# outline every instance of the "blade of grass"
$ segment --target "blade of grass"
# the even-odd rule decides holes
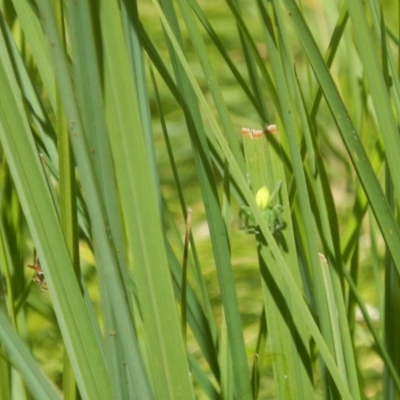
[[[191,86],[176,59],[177,48],[182,48],[182,42],[179,25],[171,1],[161,1],[166,14],[165,18],[169,19],[180,44],[167,41],[174,68],[178,86],[181,90],[185,105],[184,112],[193,148],[193,155],[205,206],[218,276],[226,319],[228,327],[229,341],[235,379],[236,391],[236,396],[245,399],[250,398],[251,394],[245,350],[242,331],[237,298],[230,262],[230,252],[228,240],[217,194],[217,190],[212,173],[210,154],[202,119],[198,105]],[[163,14],[158,3],[154,1],[154,5]],[[167,38],[171,39],[172,35],[168,34]]]
[[[398,245],[400,238],[400,232],[394,219],[377,178],[372,168],[365,150],[359,140],[356,130],[346,109],[321,55],[297,5],[291,0],[284,0],[287,8],[290,13],[293,23],[296,28],[305,51],[323,91],[326,100],[339,129],[343,141],[368,198],[381,230],[383,236],[389,248],[397,269],[400,273],[400,249]]]
[[[371,28],[368,23],[365,10],[364,5],[360,0],[347,1],[350,19],[353,26],[357,28],[353,30],[360,57],[364,66],[364,70],[377,119],[385,146],[386,156],[390,171],[394,173],[397,169],[400,162],[400,154],[398,150],[400,147],[400,138],[398,134],[398,128],[393,113],[389,95],[388,94],[388,82],[385,82],[384,72],[387,65],[387,56],[382,60],[383,66],[379,64],[377,54],[377,45],[374,49],[374,41],[372,35]],[[396,178],[393,183],[397,199],[400,199],[400,183]],[[380,24],[374,28],[378,33],[380,30]],[[387,50],[385,46],[380,49],[385,50],[387,55]],[[400,269],[400,264],[396,267]],[[382,46],[382,39],[380,44]]]
[[[400,378],[395,366],[392,360],[392,356],[389,352],[381,338],[381,334],[376,330],[374,322],[371,318],[368,310],[357,286],[350,274],[347,270],[344,270],[345,276],[354,297],[366,323],[370,332],[374,339],[374,346],[376,346],[378,354],[381,356],[389,373],[392,378],[397,390],[400,390]]]
[[[290,311],[294,308],[290,292],[280,276],[279,288],[271,278],[270,269],[280,267],[276,264],[267,263],[268,255],[268,248],[262,235],[256,232],[257,246],[260,270],[262,278],[265,311],[270,337],[272,361],[276,383],[277,398],[292,398],[298,396],[302,398],[314,397],[314,391],[311,379],[311,370],[310,355],[308,351],[307,332],[304,325],[299,318],[295,323],[296,314]],[[282,224],[281,218],[286,225],[283,229],[279,228],[275,234],[276,243],[280,246],[282,254],[291,266],[293,273],[299,285],[300,281],[295,252],[295,246],[287,196],[285,178],[279,152],[280,147],[278,143],[274,143],[272,133],[267,133],[268,141],[263,131],[242,129],[244,147],[250,183],[255,196],[259,196],[259,188],[268,187],[269,191],[267,210],[272,217],[269,218],[270,229],[275,229],[275,223]],[[283,202],[283,210],[275,209]],[[274,188],[279,187],[279,191],[273,196]],[[274,215],[275,210],[282,215]],[[278,181],[280,186],[275,186]],[[273,148],[273,142],[277,149]],[[283,287],[284,292],[279,291]]]
[[[385,147],[385,158],[387,163],[385,167],[385,191],[390,206],[394,214],[395,205],[399,200],[399,194],[400,186],[397,181],[397,170],[400,159],[398,151],[400,140],[398,133],[398,123],[394,114],[392,104],[397,108],[397,119],[399,114],[399,85],[397,73],[393,65],[390,51],[387,47],[384,15],[375,1],[368,1],[372,14],[373,20],[372,29],[379,40],[375,45],[371,31],[371,27],[365,15],[365,5],[357,1],[353,4],[349,3],[349,10],[350,18],[357,27],[354,31],[360,57],[365,67],[365,73],[371,98],[374,105],[374,109]],[[400,297],[400,282],[396,271],[400,266],[394,264],[389,250],[385,257],[385,343],[398,371],[400,367],[400,348],[396,339],[400,330],[400,322],[397,309],[394,305]],[[384,397],[391,396],[396,391],[395,382],[387,371],[384,375]],[[379,59],[376,55],[379,51],[381,55],[381,64]],[[390,101],[392,96],[395,101]],[[394,74],[394,79],[390,76]]]
[[[110,139],[115,166],[117,183],[121,200],[121,207],[124,217],[128,244],[132,254],[141,312],[150,317],[143,319],[146,344],[149,350],[148,356],[154,384],[153,388],[156,398],[176,398],[189,399],[193,397],[186,356],[184,350],[169,270],[161,222],[158,184],[155,180],[151,143],[145,139],[145,126],[149,126],[146,120],[148,113],[142,111],[139,105],[137,76],[132,76],[124,40],[120,13],[116,2],[109,2],[101,10],[105,57],[106,85],[106,114],[110,132],[114,132]],[[143,63],[141,51],[137,51],[134,58],[139,57],[138,62]],[[132,136],[132,128],[136,132]],[[132,158],[136,162],[132,166]]]
[[[77,215],[75,181],[75,167],[70,146],[65,114],[62,106],[59,88],[56,86],[56,108],[58,147],[60,179],[59,178],[60,190],[60,221],[61,227],[66,243],[76,276],[80,281]],[[78,396],[77,388],[72,366],[69,359],[67,351],[65,352],[63,362],[63,395],[66,400],[75,400]],[[60,35],[63,48],[66,49],[66,41],[64,29],[64,15],[62,2],[55,2],[54,7],[58,30]]]
[[[54,71],[52,68],[52,64],[50,61],[50,55],[46,40],[42,30],[40,24],[36,11],[32,7],[32,2],[20,0],[13,0],[13,4],[18,15],[18,18],[25,35],[27,41],[33,54],[37,67],[47,92],[51,104],[54,110],[56,110],[55,81]]]
[[[262,111],[261,116],[264,122],[269,120],[267,112],[266,101],[262,90],[263,86],[260,81],[258,74],[256,63],[254,63],[254,58],[251,50],[255,45],[254,41],[251,38],[251,45],[249,45],[249,38],[250,36],[248,31],[244,32],[242,30],[244,24],[238,24],[238,31],[242,49],[249,77],[251,87],[257,102],[257,103]],[[268,87],[272,88],[271,92],[274,93],[276,89],[268,71],[265,68],[263,78]],[[231,1],[231,7],[236,8],[237,15],[241,15],[240,2],[236,0]],[[274,103],[279,105],[279,102]]]
[[[111,325],[117,327],[110,332],[111,340],[121,340],[123,351],[116,350],[116,356],[120,359],[125,354],[132,354],[130,358],[126,359],[127,367],[123,369],[128,373],[132,369],[135,380],[129,379],[122,381],[127,383],[132,397],[151,397],[150,388],[136,339],[136,335],[132,325],[131,315],[128,309],[120,274],[116,271],[117,265],[117,252],[114,248],[115,243],[110,241],[109,233],[110,229],[99,192],[91,160],[94,154],[88,147],[88,143],[81,134],[82,130],[78,111],[72,93],[72,89],[68,74],[67,65],[64,54],[60,52],[58,46],[52,46],[55,61],[60,67],[57,78],[62,90],[64,105],[71,130],[70,137],[74,148],[74,152],[83,186],[90,205],[89,210],[93,230],[95,249],[99,264],[99,272],[103,275],[101,280],[104,284],[106,295],[110,294],[112,301],[108,302],[106,297],[104,307],[110,307],[106,312],[112,313]],[[41,2],[44,25],[51,43],[59,43],[52,19],[51,10],[47,8],[47,3]],[[113,380],[116,396],[120,394],[118,380]],[[86,12],[81,17],[86,17],[90,13]],[[118,368],[114,363],[113,372]],[[118,379],[123,379],[121,375]]]
[[[196,246],[192,235],[190,235],[190,244],[195,262],[189,269],[194,272],[195,289],[200,293],[200,299],[199,303],[194,297],[193,300],[195,305],[193,307],[190,297],[190,286],[189,289],[189,322],[192,330],[218,382],[220,373],[216,353],[218,344],[217,329],[215,323],[214,316],[210,302],[206,286],[197,258]],[[150,64],[150,72],[155,92],[157,108],[167,149],[171,167],[181,206],[181,210],[184,216],[187,208],[184,197],[182,185],[180,181],[176,163],[174,157],[172,145],[169,137],[157,86],[153,71]],[[169,262],[172,274],[174,275],[175,293],[178,293],[177,298],[181,297],[178,277],[179,273],[178,263],[175,256],[171,261],[172,251],[169,247],[169,243],[167,241],[167,249],[169,256]],[[169,224],[173,227],[178,243],[181,243],[180,235],[174,223]],[[197,314],[194,318],[190,318],[190,314],[191,308],[197,310]],[[163,213],[170,217],[169,213],[166,214],[166,205],[164,202]],[[182,254],[184,250],[181,245]],[[172,218],[167,219],[172,221]]]
[[[243,194],[260,227],[271,249],[272,254],[279,266],[279,272],[284,278],[285,282],[289,287],[294,298],[294,302],[317,344],[331,374],[344,398],[351,398],[350,394],[338,372],[330,353],[304,301],[303,297],[300,293],[290,271],[275,244],[266,222],[264,221],[260,211],[257,207],[254,198],[247,187],[247,183],[244,177],[241,173],[225,142],[223,135],[219,128],[207,103],[191,72],[190,68],[187,64],[173,35],[168,23],[164,17],[164,14],[155,2],[153,2],[164,27],[173,45],[177,56],[191,84],[202,107],[205,112],[212,127],[212,134],[216,136],[219,144],[229,162],[232,169],[232,175],[239,187],[243,190]],[[277,271],[272,271],[275,279]]]
[[[20,200],[39,254],[60,326],[75,372],[78,383],[83,397],[109,398],[109,384],[101,346],[91,325],[87,310],[83,302],[73,269],[47,187],[32,138],[29,134],[29,129],[21,102],[16,90],[17,85],[13,77],[9,62],[3,57],[0,64],[0,74],[3,87],[0,98],[0,139],[7,154],[8,160]],[[0,42],[0,47],[5,46],[2,36]]]
[[[346,2],[342,6],[336,25],[329,44],[328,49],[324,57],[328,68],[331,67],[342,37],[344,32],[347,25],[348,17],[348,12]],[[318,86],[310,113],[310,120],[315,121],[322,97],[323,94],[320,86]]]
[[[332,195],[327,175],[320,157],[315,157],[318,152],[315,142],[311,136],[311,126],[308,125],[312,115],[307,116],[304,95],[299,86],[297,86],[299,94],[298,95],[301,99],[303,107],[299,108],[302,121],[302,128],[308,148],[307,150],[311,157],[316,160],[316,165],[312,166],[311,171],[308,171],[309,180],[315,181],[315,199],[312,200],[316,205],[314,208],[319,227],[322,240],[328,259],[326,263],[336,267],[329,269],[331,275],[326,278],[326,271],[322,267],[323,275],[323,283],[327,288],[327,280],[330,280],[329,287],[334,297],[335,309],[333,309],[331,297],[327,297],[328,301],[328,308],[331,320],[331,325],[338,364],[341,366],[342,374],[347,377],[349,384],[355,397],[360,391],[358,377],[358,371],[353,350],[353,346],[349,324],[347,319],[345,299],[343,286],[344,286],[343,272],[344,268],[341,261],[340,240],[338,225],[338,218],[335,211],[335,204]],[[325,256],[321,254],[320,257],[325,261]],[[288,43],[286,43],[286,48],[289,48]]]
[[[231,71],[234,77],[236,82],[241,86],[247,97],[257,111],[260,116],[264,114],[263,113],[259,105],[251,91],[247,83],[241,74],[235,63],[231,58],[222,40],[220,39],[210,23],[207,19],[204,13],[199,6],[198,3],[192,0],[189,0],[189,3],[196,15],[200,22],[201,23],[218,50],[220,54]],[[270,85],[268,88],[272,99],[276,99],[276,94],[273,85]]]
[[[55,134],[52,125],[41,101],[39,100],[36,92],[21,55],[14,41],[11,32],[0,14],[0,23],[7,45],[10,50],[10,58],[12,59],[20,89],[24,96],[26,102],[30,107],[32,120],[44,149],[44,150],[56,166],[58,159],[55,143]],[[54,92],[53,96],[55,97],[55,93],[54,84],[48,90]],[[8,57],[6,54],[4,57]]]
[[[218,344],[213,336],[209,326],[207,315],[205,314],[201,304],[197,299],[190,284],[187,289],[187,321],[199,345],[203,355],[209,364],[217,381],[219,381],[220,376],[220,372],[217,357],[217,350],[216,348]],[[169,261],[174,279],[174,289],[176,294],[175,296],[178,300],[181,296],[181,287],[180,283],[181,275],[181,266],[172,249],[168,243],[167,245],[167,249]]]
[[[262,215],[255,202],[254,198],[248,188],[246,180],[240,171],[226,144],[222,133],[212,114],[202,93],[196,82],[175,38],[169,25],[157,3],[153,2],[164,27],[174,47],[175,52],[192,86],[201,105],[206,113],[208,120],[212,127],[211,133],[215,135],[222,150],[229,161],[233,177],[240,188],[263,233],[274,257],[280,266],[279,271],[272,272],[282,274],[294,297],[294,302],[299,309],[301,315],[311,332],[319,347],[321,354],[325,361],[343,397],[347,399],[351,397],[342,379],[339,374],[328,349],[318,329],[290,272],[283,258],[275,244],[266,222],[263,219]]]
[[[213,98],[216,109],[220,119],[222,127],[226,133],[227,138],[231,151],[244,172],[245,168],[245,165],[239,144],[238,137],[234,134],[234,130],[228,111],[226,104],[223,98],[216,74],[215,74],[210,61],[206,47],[198,29],[193,13],[186,0],[178,0],[181,12],[190,36],[192,43],[196,50],[196,54],[199,59],[205,77],[207,77],[207,84]]]
[[[11,326],[6,316],[4,315],[2,310],[0,310],[0,341],[4,347],[12,365],[20,372],[24,379],[24,381],[28,387],[30,392],[35,398],[46,399],[61,399],[61,396],[55,387],[45,376],[26,346],[17,335],[15,331]]]
[[[74,79],[74,86],[83,126],[83,130],[90,153],[90,162],[98,187],[97,195],[102,203],[102,212],[112,238],[112,245],[117,249],[125,249],[119,206],[119,197],[116,185],[104,110],[100,65],[98,61],[101,56],[96,53],[96,49],[100,49],[102,45],[100,41],[101,33],[92,16],[97,14],[86,1],[78,3],[66,2],[66,14],[69,27],[71,44],[74,62],[72,71]],[[128,398],[148,396],[150,391],[145,369],[139,353],[139,347],[132,329],[132,319],[128,306],[131,298],[126,258],[127,254],[123,251],[116,251],[113,256],[115,260],[111,263],[103,262],[99,263],[99,277],[103,317],[107,334],[105,340],[112,379],[114,394],[114,398]],[[95,256],[102,260],[101,240],[96,238],[96,231],[94,231]],[[122,363],[121,359],[124,353],[135,354],[135,362]],[[110,332],[118,332],[112,336]]]
[[[285,34],[286,30],[281,18],[278,4],[273,2],[276,19],[276,23],[279,27],[276,38],[273,31],[272,24],[269,20],[265,9],[262,13],[266,27],[266,40],[272,62],[271,63],[282,112],[281,116],[285,130],[285,137],[288,143],[290,155],[293,165],[294,179],[298,193],[298,198],[305,234],[305,248],[307,252],[306,256],[311,265],[316,300],[315,304],[320,321],[321,331],[332,354],[335,355],[334,341],[326,296],[323,287],[323,275],[317,258],[318,252],[318,234],[314,222],[310,199],[308,192],[304,167],[300,152],[300,147],[296,131],[296,113],[291,110],[297,110],[300,115],[304,112],[300,96],[296,95],[295,88],[295,79],[292,66],[292,62],[289,57]],[[328,378],[329,390],[335,390]],[[340,370],[344,379],[346,375],[343,370]]]

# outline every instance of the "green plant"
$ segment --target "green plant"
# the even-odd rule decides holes
[[[385,397],[394,399],[400,391],[400,361],[398,308],[400,257],[397,209],[400,196],[398,116],[400,112],[398,14],[388,12],[398,4],[356,0],[299,4],[292,0],[200,4],[192,0],[75,2],[4,0],[0,14],[0,140],[2,152],[0,172],[0,398],[67,398],[102,399],[279,398],[284,399]],[[34,247],[37,252],[36,279],[46,292],[31,284],[32,270],[26,268]],[[192,218],[193,231],[182,244],[184,222]],[[383,365],[376,372],[363,361],[368,359]],[[368,310],[372,304],[381,316],[374,321]],[[267,121],[276,123],[277,129],[259,130]],[[203,220],[209,229],[199,233]],[[257,235],[245,235],[240,226]]]

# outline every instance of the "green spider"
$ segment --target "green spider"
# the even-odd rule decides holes
[[[273,234],[280,232],[286,226],[281,216],[284,207],[280,204],[273,204],[273,200],[280,191],[282,183],[282,181],[279,181],[273,191],[271,196],[266,186],[259,189],[256,195],[256,202],[269,226],[272,233]],[[252,233],[259,234],[260,232],[253,213],[249,207],[245,205],[242,205],[239,214],[239,228],[244,229],[246,233]]]

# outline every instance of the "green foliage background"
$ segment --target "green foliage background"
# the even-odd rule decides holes
[[[400,185],[396,172],[400,161],[399,4],[369,0],[298,2],[291,0],[251,1],[86,1],[13,0],[0,3],[0,140],[1,144],[0,193],[0,399],[78,399],[220,399],[398,398],[400,389],[399,306],[400,236],[397,213]],[[281,204],[285,228],[273,235],[254,196],[264,184],[271,192],[279,180],[283,185],[273,204]],[[48,289],[42,292],[32,283],[31,256],[35,247]],[[238,214],[244,203],[255,221],[252,235],[240,229]],[[189,208],[193,209],[188,262],[183,261],[185,221]],[[262,133],[267,124],[277,124],[277,134]],[[255,129],[242,138],[241,127]]]

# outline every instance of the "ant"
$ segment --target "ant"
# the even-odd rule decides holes
[[[32,265],[26,265],[30,268],[35,270],[36,274],[36,275],[33,279],[33,281],[39,285],[40,290],[45,290],[47,289],[43,286],[47,283],[46,282],[42,268],[38,257],[35,248],[34,253],[34,264]]]

